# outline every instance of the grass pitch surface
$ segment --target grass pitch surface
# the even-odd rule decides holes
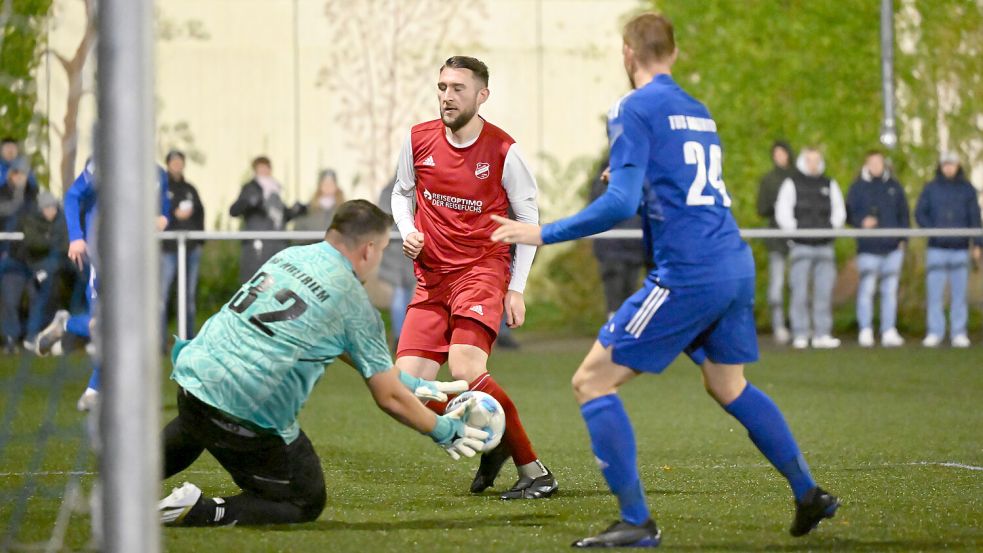
[[[763,350],[761,362],[748,369],[749,379],[773,397],[785,413],[818,481],[844,500],[838,515],[807,537],[795,540],[786,533],[793,511],[790,493],[783,479],[761,457],[740,426],[703,392],[696,367],[682,359],[660,376],[643,376],[628,384],[622,394],[637,435],[641,473],[654,514],[664,534],[663,549],[699,551],[914,551],[983,550],[983,350],[863,349],[849,348],[828,352]],[[466,492],[477,460],[453,462],[425,438],[395,423],[376,410],[357,374],[341,364],[328,369],[300,419],[321,457],[328,488],[328,505],[318,521],[309,524],[266,528],[164,529],[164,551],[266,552],[347,551],[564,551],[572,540],[600,530],[617,517],[616,505],[593,461],[585,429],[569,389],[569,378],[590,344],[584,340],[527,339],[521,352],[494,352],[491,371],[514,398],[539,455],[560,479],[560,494],[548,500],[503,503],[492,493],[475,497]],[[72,438],[54,435],[40,461],[31,466],[38,450],[27,437],[40,426],[52,387],[35,387],[22,394],[12,410],[8,393],[17,362],[0,359],[4,390],[0,412],[14,413],[13,436],[0,456],[0,530],[8,524],[27,472],[40,473],[33,480],[57,492],[75,460]],[[186,472],[163,484],[162,496],[186,480],[199,485],[209,496],[234,494],[237,488],[207,453]],[[32,492],[18,541],[39,541],[50,533],[59,501]],[[87,375],[77,370],[61,393],[54,419],[69,428],[78,421],[71,409]],[[67,544],[75,550],[88,543],[87,514],[73,516]],[[175,415],[173,384],[165,388],[163,422]],[[49,360],[32,360],[32,373],[43,379],[55,366]],[[512,485],[515,470],[508,465],[495,486],[498,491]],[[90,486],[94,476],[87,472],[82,484]]]

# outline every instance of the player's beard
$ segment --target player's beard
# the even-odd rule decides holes
[[[465,110],[461,108],[457,108],[457,113],[456,117],[450,118],[446,115],[443,109],[441,109],[441,118],[445,126],[451,130],[451,132],[455,132],[467,125],[477,113],[477,108],[475,107],[469,110]]]

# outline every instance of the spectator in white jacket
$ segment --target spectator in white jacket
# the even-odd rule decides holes
[[[803,349],[810,345],[814,348],[827,349],[839,347],[840,341],[832,336],[832,294],[836,276],[835,255],[832,238],[794,238],[791,246],[789,275],[791,295],[790,318],[794,348]],[[837,182],[826,175],[824,159],[817,148],[805,148],[798,157],[795,170],[782,184],[775,204],[775,219],[780,229],[789,230],[842,228],[846,219],[846,211],[842,193]],[[810,310],[810,279],[812,289]]]

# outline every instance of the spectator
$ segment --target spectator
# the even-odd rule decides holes
[[[881,344],[885,347],[899,347],[905,342],[896,329],[897,297],[899,279],[904,257],[905,239],[897,237],[859,238],[857,242],[857,266],[860,276],[856,306],[858,323],[860,328],[858,342],[863,347],[872,347],[875,342],[873,330],[873,306],[875,291],[880,280],[880,320]],[[886,167],[884,155],[878,151],[871,151],[867,155],[860,175],[850,188],[847,199],[847,212],[849,224],[857,228],[867,229],[880,228],[910,228],[909,205],[903,188]]]
[[[770,313],[773,338],[776,343],[787,344],[790,339],[790,334],[785,321],[785,274],[789,248],[787,239],[777,238],[765,240],[765,246],[768,252],[768,290],[767,297]],[[776,141],[771,148],[772,169],[761,178],[757,201],[758,215],[768,220],[769,228],[779,228],[775,218],[775,205],[781,185],[791,174],[791,161],[793,157],[793,150],[786,141]]]
[[[5,186],[7,178],[7,172],[12,164],[19,157],[19,149],[17,141],[10,137],[4,137],[0,143],[0,187]]]
[[[968,248],[972,243],[973,257],[979,262],[983,253],[983,239],[977,237],[972,240],[962,237],[934,237],[929,239],[926,257],[927,319],[928,332],[922,343],[926,347],[938,347],[945,336],[946,323],[943,304],[943,295],[947,279],[949,283],[950,305],[950,334],[952,347],[965,348],[971,344],[967,334],[967,307],[966,294],[970,256]],[[924,228],[981,228],[981,216],[977,191],[965,177],[957,153],[947,151],[941,157],[934,180],[926,184],[918,200],[915,214],[918,224]]]
[[[335,171],[331,169],[325,169],[319,174],[318,186],[308,205],[306,214],[297,218],[294,224],[294,229],[300,231],[314,231],[325,232],[330,225],[337,207],[345,201],[343,193],[338,185]]]
[[[167,154],[166,158],[170,211],[166,231],[203,231],[205,219],[203,206],[197,190],[194,185],[184,178],[185,156],[182,151],[172,150]],[[201,240],[188,240],[186,252],[186,319],[187,339],[194,338],[195,332],[197,287],[200,261],[203,244]],[[167,351],[167,316],[171,288],[177,274],[178,261],[177,242],[169,240],[163,242],[161,264],[161,309],[162,350]]]
[[[50,302],[54,283],[59,275],[70,268],[67,256],[68,235],[65,219],[57,199],[45,190],[38,195],[37,208],[19,218],[14,230],[24,232],[24,239],[14,245],[8,258],[0,263],[2,267],[0,282],[0,321],[2,325],[5,352],[10,353],[16,350],[17,341],[22,337],[25,349],[32,350],[36,335],[53,316]],[[26,289],[29,307],[26,329],[21,320],[19,309]]]
[[[28,178],[30,170],[26,160],[18,158],[10,166],[6,174],[5,186],[0,187],[0,231],[12,231],[22,217],[35,209],[38,189],[30,186]],[[0,256],[9,250],[9,244],[4,244]]]
[[[841,342],[832,336],[832,306],[831,299],[836,276],[835,255],[832,238],[794,238],[790,250],[791,322],[794,348],[803,349],[809,346],[810,328],[809,289],[812,279],[811,344],[813,348],[822,349],[837,348]],[[782,230],[841,228],[845,221],[846,215],[843,197],[836,181],[825,175],[825,164],[819,149],[807,148],[798,157],[795,170],[781,185],[775,207],[775,219]]]
[[[290,208],[286,207],[281,197],[282,185],[272,175],[271,163],[268,157],[259,156],[252,163],[254,178],[242,186],[239,197],[230,208],[230,216],[243,218],[243,231],[283,231],[286,223],[305,212],[305,207],[298,203]],[[240,259],[239,276],[240,282],[246,282],[264,262],[288,245],[287,241],[278,239],[272,240],[257,240],[243,240]]]
[[[382,261],[379,268],[379,278],[391,285],[392,289],[390,304],[390,332],[393,341],[397,340],[400,335],[407,308],[415,290],[416,280],[412,261],[403,254],[401,240],[391,240],[384,251]],[[391,202],[395,179],[382,190],[378,203],[380,209],[391,215]]]
[[[642,277],[646,271],[648,257],[642,240],[635,239],[607,239],[593,241],[593,251],[597,260],[605,298],[607,312],[609,317],[616,311],[627,298],[639,289]],[[604,158],[591,184],[590,203],[607,191],[609,174],[607,157]],[[641,218],[637,215],[614,226],[613,229],[641,229]]]
[[[0,188],[6,185],[7,178],[7,174],[11,167],[21,159],[30,167],[30,165],[26,158],[21,157],[18,142],[14,139],[10,137],[4,137],[0,143]],[[28,187],[37,190],[38,186],[34,173],[28,168],[27,179]]]

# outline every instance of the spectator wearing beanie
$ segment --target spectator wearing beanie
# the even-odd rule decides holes
[[[926,257],[927,334],[923,341],[924,347],[938,347],[944,339],[946,327],[943,300],[946,281],[949,285],[950,303],[949,321],[952,347],[966,348],[971,344],[967,334],[967,322],[968,314],[966,293],[970,260],[970,245],[973,257],[979,261],[983,255],[983,238],[945,237],[929,238]],[[981,214],[977,191],[965,177],[958,155],[953,152],[947,152],[942,155],[933,180],[925,185],[918,200],[915,212],[916,220],[922,228],[981,228]]]

